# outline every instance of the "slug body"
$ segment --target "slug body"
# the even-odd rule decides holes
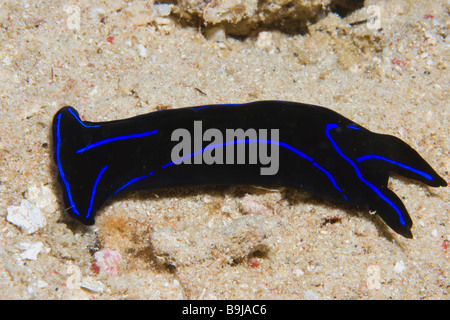
[[[54,155],[64,196],[65,207],[70,214],[85,224],[94,225],[96,213],[106,201],[121,193],[133,190],[179,186],[223,184],[282,186],[306,190],[324,198],[375,211],[389,227],[403,236],[411,238],[412,221],[400,198],[386,186],[391,171],[434,187],[447,186],[447,182],[439,176],[416,151],[396,137],[373,133],[335,112],[323,107],[283,101],[261,101],[236,105],[215,105],[158,111],[122,120],[103,122],[89,122],[81,120],[76,110],[71,107],[65,107],[58,111],[53,120]]]

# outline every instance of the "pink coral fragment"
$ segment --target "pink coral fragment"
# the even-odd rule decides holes
[[[118,264],[118,263],[121,259],[121,256],[119,252],[107,249],[104,249],[99,251],[94,254],[96,261],[95,265],[98,267],[99,271],[104,271],[111,275],[117,275],[119,271]]]

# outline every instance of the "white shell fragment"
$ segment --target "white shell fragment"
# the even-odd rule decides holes
[[[104,284],[100,281],[94,279],[88,276],[85,276],[80,284],[80,287],[93,292],[99,293],[103,293],[103,292],[105,288]]]
[[[58,206],[58,201],[57,197],[53,192],[49,186],[43,185],[33,185],[28,186],[28,193],[26,198],[37,207],[45,213],[51,213],[57,210]]]
[[[169,4],[155,4],[153,7],[153,13],[158,16],[162,16],[163,17],[168,16],[171,14],[172,6]]]
[[[405,269],[406,269],[405,264],[402,260],[398,261],[397,261],[394,266],[394,271],[398,274],[402,273]]]
[[[6,220],[11,223],[15,225],[25,232],[26,234],[30,234],[35,232],[46,225],[46,221],[45,217],[39,209],[35,205],[24,199],[20,202],[20,206],[9,206],[7,209],[7,213]]]
[[[23,259],[35,261],[37,260],[37,256],[43,249],[43,243],[41,242],[36,242],[34,243],[21,243],[20,245],[20,249],[25,250],[24,252],[19,255]]]

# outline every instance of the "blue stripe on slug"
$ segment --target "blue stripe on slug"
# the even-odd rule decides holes
[[[88,125],[83,122],[79,117],[72,109],[68,109],[68,110],[78,122],[80,124],[84,127],[88,128],[89,127],[99,127],[102,125]]]
[[[88,219],[91,213],[94,199],[96,193],[97,187],[99,183],[102,176],[108,167],[107,165],[103,167],[99,173],[96,179],[92,190],[90,203],[85,218]]]
[[[330,172],[321,166],[310,157],[305,154],[297,149],[283,142],[269,140],[259,139],[247,139],[243,140],[236,140],[229,142],[222,143],[209,145],[188,155],[182,157],[174,162],[170,162],[162,166],[161,168],[165,168],[172,165],[176,165],[181,163],[185,160],[203,152],[209,150],[217,148],[224,147],[228,145],[236,144],[249,143],[257,143],[274,144],[285,148],[293,152],[302,158],[309,161],[316,167],[326,174],[326,175],[336,189],[341,193],[343,193],[342,189],[338,187],[336,181]],[[343,194],[344,199],[347,200],[349,199]]]
[[[76,151],[76,153],[81,153],[97,147],[108,143],[117,141],[122,140],[132,139],[144,137],[155,134],[159,131],[157,130],[153,130],[153,131],[135,134],[121,136],[105,139],[88,145]]]
[[[431,181],[433,180],[433,177],[425,172],[422,171],[409,166],[404,164],[384,157],[377,155],[366,155],[356,158],[357,162],[361,162],[365,160],[373,159],[385,161],[389,163],[393,164],[402,168],[413,172],[424,177],[425,178]]]
[[[339,155],[352,165],[358,178],[365,184],[370,188],[382,199],[387,203],[395,210],[398,215],[400,224],[404,226],[406,225],[404,218],[399,208],[376,187],[368,181],[363,177],[360,170],[355,163],[342,152],[336,143],[332,138],[329,131],[338,127],[338,124],[328,124],[326,127],[326,134],[328,138]]]
[[[58,169],[59,174],[65,188],[65,191],[69,202],[70,208],[77,216],[81,216],[77,209],[72,197],[69,183],[66,178],[62,165],[60,156],[61,142],[60,124],[61,122],[61,114],[58,114],[56,118],[56,132],[55,134],[56,142],[55,144],[56,162]]]

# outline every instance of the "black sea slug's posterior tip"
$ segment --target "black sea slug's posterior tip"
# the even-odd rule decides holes
[[[412,233],[410,229],[404,229],[402,230],[397,230],[396,232],[402,236],[409,239],[413,239],[414,238]]]
[[[92,217],[85,219],[87,218],[77,219],[80,221],[84,224],[88,226],[91,226],[95,224],[95,220],[94,217]]]
[[[442,178],[440,176],[439,179],[438,183],[441,183],[438,185],[442,187],[446,187],[448,186],[448,182]]]
[[[448,185],[447,181],[443,178],[434,170],[430,167],[429,168],[429,172],[432,179],[428,181],[421,181],[428,185],[432,187],[447,187]]]

